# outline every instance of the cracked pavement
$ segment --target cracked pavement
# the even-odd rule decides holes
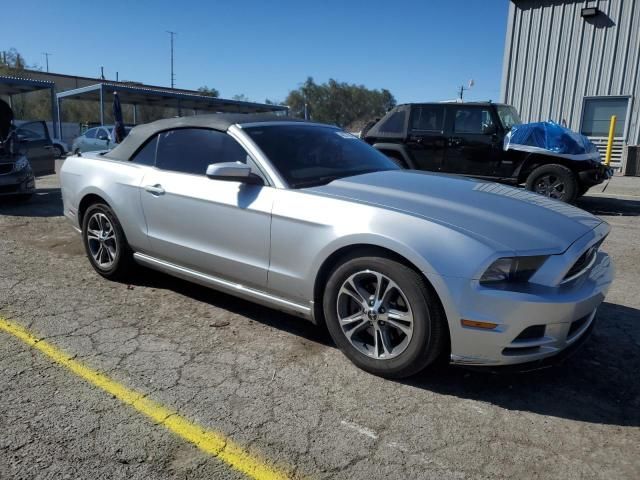
[[[0,316],[23,326],[80,361],[199,424],[222,433],[251,452],[282,467],[293,477],[354,479],[387,478],[417,479],[518,478],[639,478],[640,467],[640,201],[587,196],[579,204],[609,221],[613,229],[603,248],[612,255],[617,271],[616,281],[600,311],[596,331],[584,347],[560,367],[524,374],[495,374],[441,367],[400,383],[377,378],[357,369],[334,347],[326,334],[302,320],[143,268],[127,284],[105,281],[91,269],[78,236],[63,219],[56,176],[38,179],[39,195],[28,205],[0,203]],[[242,478],[238,473],[192,446],[7,334],[0,332],[0,478]]]

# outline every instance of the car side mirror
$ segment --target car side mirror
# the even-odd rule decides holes
[[[206,177],[213,179],[230,181],[234,181],[251,184],[264,184],[261,178],[251,173],[251,168],[246,164],[238,162],[223,162],[224,163],[209,164],[206,171]]]
[[[486,135],[492,135],[497,133],[497,128],[495,124],[484,124],[482,127],[482,133]]]

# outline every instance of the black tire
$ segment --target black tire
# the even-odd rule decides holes
[[[401,168],[405,169],[409,169],[409,167],[405,161],[399,155],[395,154],[386,153],[386,156],[391,160],[398,166]]]
[[[52,148],[55,158],[62,158],[64,154],[64,151],[61,146],[57,145],[54,144]]]
[[[97,203],[88,207],[82,218],[82,238],[86,253],[93,268],[102,276],[111,280],[123,280],[129,275],[134,265],[133,257],[133,253],[127,242],[125,235],[119,222],[115,214],[108,205]],[[106,242],[96,242],[95,239],[89,239],[89,226],[93,219],[97,214],[101,214],[105,216],[112,228],[113,234],[113,241]],[[116,245],[113,261],[108,265],[100,265],[94,256],[92,249],[96,244],[109,246]]]
[[[581,197],[587,193],[590,187],[588,186],[580,185],[578,189],[577,198]]]
[[[373,374],[387,378],[402,378],[416,374],[435,362],[445,353],[448,346],[448,329],[446,325],[446,318],[436,294],[423,278],[411,268],[395,260],[382,256],[377,252],[363,252],[365,256],[353,255],[344,259],[331,273],[324,292],[323,307],[327,328],[336,345],[358,367]],[[410,340],[397,356],[384,359],[374,358],[362,352],[351,343],[340,325],[338,296],[343,284],[353,275],[367,274],[368,271],[378,272],[395,282],[406,298],[413,314],[413,331]],[[371,325],[371,318],[363,310],[363,318]],[[374,331],[372,326],[360,331],[366,335],[369,330]]]
[[[526,189],[567,203],[572,203],[576,198],[578,194],[578,183],[576,175],[568,168],[562,165],[556,164],[548,164],[535,168],[528,176],[526,182]]]

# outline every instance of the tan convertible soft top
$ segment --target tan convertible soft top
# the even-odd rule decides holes
[[[134,127],[122,143],[103,156],[115,160],[128,161],[149,138],[162,131],[179,128],[209,128],[222,131],[226,131],[231,125],[265,122],[292,121],[304,122],[304,120],[270,114],[219,113],[157,120],[153,122]]]

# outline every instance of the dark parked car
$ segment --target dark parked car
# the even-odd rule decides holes
[[[18,149],[26,155],[31,165],[31,167],[36,174],[42,174],[53,173],[55,169],[55,162],[56,152],[45,121],[31,121],[19,124],[15,129],[15,137],[18,144]]]
[[[29,160],[25,154],[27,142],[22,141],[17,135],[12,123],[13,117],[13,112],[7,103],[0,99],[0,198],[8,196],[20,197],[26,199],[32,196],[35,186],[35,182],[34,175]]]
[[[432,103],[399,105],[362,133],[362,138],[405,168],[466,175],[513,184],[525,184],[529,190],[570,203],[592,186],[600,183],[609,175],[607,167],[595,160],[577,161],[557,156],[503,149],[504,138],[513,126],[521,123],[518,113],[513,106],[485,102],[481,103]]]

